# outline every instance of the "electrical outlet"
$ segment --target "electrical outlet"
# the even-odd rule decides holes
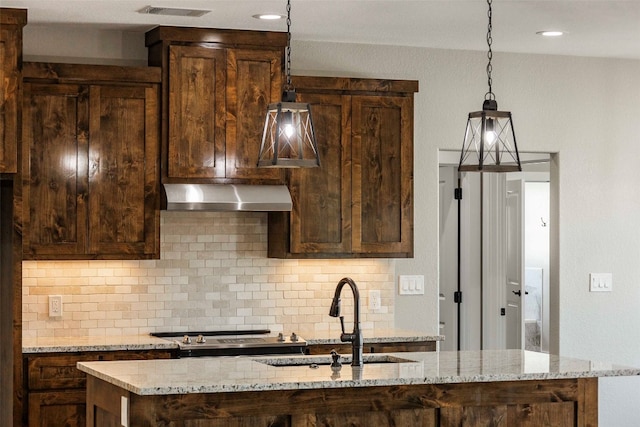
[[[372,310],[379,310],[381,307],[381,295],[380,290],[369,290],[369,308]]]
[[[49,304],[49,317],[62,317],[62,296],[60,295],[50,295],[48,300]]]

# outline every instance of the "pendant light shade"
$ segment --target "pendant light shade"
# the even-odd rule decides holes
[[[483,110],[469,113],[458,170],[462,172],[513,172],[522,170],[513,127],[511,113],[506,111],[497,111],[497,102],[493,100],[488,100],[483,103]]]
[[[269,104],[267,111],[257,167],[288,168],[315,167],[320,166],[320,161],[311,114],[311,104],[296,102],[296,94],[291,82],[291,35],[290,28],[291,24],[290,13],[291,9],[290,0],[287,1],[287,30],[288,38],[286,56],[286,81],[281,102]]]
[[[492,91],[492,79],[491,75],[492,69],[492,0],[487,0],[488,6],[488,25],[487,36],[488,52],[487,77],[489,89],[485,95],[482,110],[469,113],[458,170],[462,172],[513,172],[522,170],[512,120],[511,113],[506,111],[498,111],[497,101]]]
[[[309,104],[295,102],[295,91],[288,91],[283,94],[283,102],[273,103],[268,106],[259,158],[257,167],[278,167],[282,168],[311,167],[318,167],[320,163],[311,114],[311,108]]]

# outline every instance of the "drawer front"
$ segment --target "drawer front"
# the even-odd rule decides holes
[[[85,388],[86,384],[85,374],[76,368],[77,362],[84,361],[133,360],[156,359],[165,359],[172,358],[172,350],[155,350],[151,351],[126,351],[108,352],[62,353],[25,356],[28,386],[29,390],[39,390]]]

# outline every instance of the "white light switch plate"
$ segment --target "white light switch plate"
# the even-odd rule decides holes
[[[424,275],[399,275],[399,295],[424,295]]]
[[[590,273],[590,292],[612,292],[612,273]]]

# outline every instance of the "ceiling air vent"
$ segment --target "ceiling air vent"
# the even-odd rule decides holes
[[[175,16],[179,16],[200,17],[212,11],[209,10],[198,10],[192,9],[172,8],[162,7],[146,6],[138,11],[138,13],[145,14],[160,15]]]

